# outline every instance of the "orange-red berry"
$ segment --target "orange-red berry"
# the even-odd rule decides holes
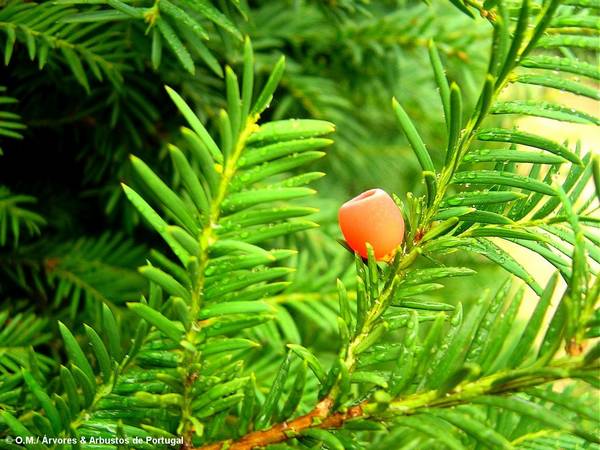
[[[375,258],[379,260],[387,260],[391,257],[398,246],[403,242],[405,226],[401,211],[390,196],[381,189],[371,189],[344,203],[340,208],[338,216],[340,228],[349,247],[366,259],[367,255],[366,242],[373,247]]]

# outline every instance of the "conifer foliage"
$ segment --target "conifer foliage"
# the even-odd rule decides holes
[[[452,0],[450,6],[404,2],[264,2],[192,0],[64,0],[48,1],[0,0],[0,47],[5,65],[0,81],[0,136],[2,143],[0,201],[0,448],[61,449],[173,448],[211,450],[267,448],[380,449],[500,449],[599,448],[600,326],[599,235],[600,161],[594,151],[574,142],[561,142],[516,126],[517,119],[530,115],[564,124],[598,125],[600,119],[576,107],[577,99],[598,100],[598,4],[589,0]],[[331,219],[346,196],[390,170],[402,179],[392,186],[406,226],[404,240],[391,261],[376,261],[372,247],[364,259],[335,242],[340,234]],[[548,282],[537,279],[511,249],[519,249],[555,268]],[[414,90],[391,88],[407,60],[420,63],[411,73]],[[31,160],[32,147],[56,153]],[[376,154],[372,148],[395,148],[400,155]]]

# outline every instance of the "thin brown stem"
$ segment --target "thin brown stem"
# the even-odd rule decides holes
[[[315,408],[308,413],[291,421],[277,424],[268,429],[251,432],[240,439],[232,442],[228,441],[205,445],[195,450],[219,450],[223,449],[232,450],[250,450],[254,448],[283,442],[300,434],[301,432],[310,428],[319,428],[326,429],[339,428],[348,420],[355,418],[362,417],[364,413],[361,405],[357,405],[350,408],[344,412],[337,412],[331,413],[331,409],[333,405],[333,398],[327,397],[317,404]]]

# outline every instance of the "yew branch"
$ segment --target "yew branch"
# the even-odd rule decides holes
[[[251,450],[254,448],[260,447],[285,441],[309,428],[322,428],[326,429],[339,428],[348,420],[354,418],[362,416],[364,413],[361,405],[357,405],[350,408],[343,412],[337,412],[330,414],[333,403],[333,399],[327,397],[320,402],[310,412],[291,421],[279,423],[266,430],[255,431],[248,434],[236,441],[227,441],[210,444],[194,449],[195,450]]]
[[[587,362],[582,358],[566,358],[555,361],[553,365],[542,367],[530,367],[504,371],[475,380],[462,383],[447,393],[437,390],[431,390],[400,397],[390,402],[383,411],[377,402],[364,401],[343,411],[332,411],[334,400],[330,395],[321,401],[308,413],[293,420],[276,424],[269,429],[251,432],[237,440],[228,440],[210,444],[195,448],[184,446],[184,450],[250,450],[285,441],[299,435],[305,430],[312,428],[334,429],[343,427],[348,420],[366,417],[383,419],[415,414],[430,408],[449,408],[468,403],[483,395],[509,395],[551,382],[580,377],[587,377],[598,372],[598,362]]]

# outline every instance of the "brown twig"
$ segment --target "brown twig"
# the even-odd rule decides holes
[[[253,448],[260,447],[285,441],[309,428],[340,428],[347,420],[362,416],[363,412],[361,405],[354,406],[343,412],[337,412],[329,415],[334,401],[329,397],[318,403],[312,411],[291,421],[279,423],[266,430],[255,431],[248,434],[236,441],[226,441],[205,445],[194,450],[252,450]]]

